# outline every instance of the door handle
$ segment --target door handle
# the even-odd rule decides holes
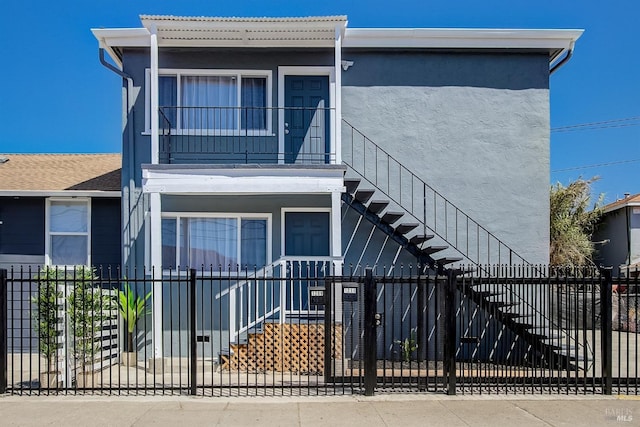
[[[285,129],[284,131],[285,135],[289,134],[289,128],[288,130],[289,124],[290,123],[286,122],[284,124]]]

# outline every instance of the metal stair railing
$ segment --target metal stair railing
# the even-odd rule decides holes
[[[416,219],[424,229],[424,235],[428,230],[452,246],[450,247],[471,262],[481,272],[486,280],[498,271],[487,266],[494,265],[518,265],[522,268],[530,268],[540,274],[540,269],[527,261],[513,249],[419,177],[343,118],[343,124],[347,128],[342,131],[343,151],[343,162],[358,175]],[[520,295],[503,286],[504,290],[508,292],[510,300],[524,308],[525,314],[535,314],[544,325],[561,334],[560,341],[571,342],[577,347],[582,347],[561,325],[557,325],[548,314],[533,305]]]
[[[230,336],[233,344],[239,342],[241,335],[261,325],[266,321],[277,316],[279,324],[285,323],[288,317],[304,315],[308,310],[304,307],[303,295],[294,291],[294,287],[301,288],[301,282],[307,282],[317,280],[341,270],[343,261],[341,257],[297,257],[285,256],[253,272],[237,277],[237,282],[215,294],[215,299],[219,299],[226,295],[229,295],[230,323]],[[273,289],[270,293],[266,288]]]
[[[424,229],[425,234],[429,231],[439,237],[469,261],[477,266],[484,264],[531,264],[513,249],[419,177],[343,118],[344,127],[342,132],[343,150],[343,162],[361,177],[415,218]]]

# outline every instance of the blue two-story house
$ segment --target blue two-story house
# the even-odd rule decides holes
[[[380,29],[348,28],[346,16],[291,18],[245,18],[141,16],[141,28],[92,30],[99,43],[102,63],[123,78],[124,115],[122,160],[123,246],[122,261],[125,270],[135,267],[159,274],[194,266],[215,275],[278,269],[324,271],[359,270],[367,265],[387,268],[387,273],[407,265],[436,268],[453,263],[544,263],[548,262],[549,212],[549,76],[570,58],[580,30],[440,29]],[[247,322],[230,327],[230,336],[247,326]],[[162,338],[155,328],[156,355]],[[155,310],[154,325],[162,321],[160,310]],[[161,298],[155,297],[154,307],[161,307]]]

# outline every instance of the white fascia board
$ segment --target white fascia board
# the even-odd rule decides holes
[[[640,202],[634,201],[633,202],[629,202],[622,204],[609,208],[605,208],[603,209],[603,213],[607,213],[614,212],[623,208],[630,207],[638,207],[640,206]]]
[[[222,169],[212,170],[201,169],[143,170],[143,193],[180,194],[310,194],[344,192],[343,170],[337,169],[259,169]]]
[[[100,197],[107,198],[121,197],[121,191],[102,191],[94,190],[96,191],[68,190],[0,190],[0,197],[85,197],[98,198]]]
[[[114,47],[146,47],[150,46],[150,32],[145,28],[118,28],[114,29],[90,29],[98,41],[107,46]]]
[[[343,44],[343,48],[450,48],[469,49],[473,48],[538,49],[568,49],[582,35],[583,30],[511,29],[377,29],[359,29],[347,28]]]

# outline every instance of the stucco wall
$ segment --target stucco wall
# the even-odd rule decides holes
[[[542,54],[487,54],[457,53],[346,51],[343,57],[354,62],[353,66],[343,74],[342,103],[343,117],[364,134],[474,219],[514,249],[529,262],[544,263],[548,261],[549,215],[549,122],[548,57]],[[348,150],[350,142],[343,134],[343,151]]]

